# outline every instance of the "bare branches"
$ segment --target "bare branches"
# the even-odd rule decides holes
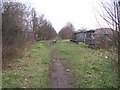
[[[30,7],[27,7],[26,5],[19,2],[5,2],[3,3],[2,20],[2,39],[3,49],[2,47],[3,58],[6,58],[6,56],[13,56],[17,53],[18,49],[24,48],[27,43],[30,43],[38,40],[51,39],[55,38],[58,35],[52,26],[51,22],[44,18],[44,15],[42,15],[38,17],[36,12],[35,9],[30,10]],[[19,51],[18,53],[20,53]]]
[[[115,10],[113,14],[112,10],[111,11],[109,7],[106,7],[106,4],[102,2],[101,3],[102,5],[105,11],[106,11],[109,18],[109,20],[110,18],[112,22],[113,21],[116,25],[118,24],[117,20],[118,18],[117,19],[115,12],[116,14]],[[100,15],[103,19],[109,23],[111,24],[113,24],[109,22],[111,21],[106,20],[108,19],[106,18],[101,15]],[[109,6],[113,9],[114,8],[116,7],[116,5],[112,7],[112,5]],[[107,4],[109,5],[108,2]]]
[[[72,37],[72,33],[73,35],[74,28],[73,24],[69,22],[69,23],[66,24],[59,32],[59,36],[63,39],[71,39]]]

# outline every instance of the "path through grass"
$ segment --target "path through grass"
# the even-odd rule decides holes
[[[115,65],[115,60],[112,60],[110,54],[110,53],[102,51],[97,50],[93,50],[86,47],[86,45],[82,44],[64,43],[58,43],[56,44],[57,48],[57,53],[59,53],[59,56],[64,63],[67,69],[68,68],[73,74],[74,78],[73,78],[75,82],[75,87],[88,88],[117,88],[117,75]]]
[[[45,42],[45,44],[43,40],[43,42],[39,42],[35,44],[29,49],[22,53],[25,55],[20,59],[12,61],[12,68],[9,70],[5,72],[3,72],[3,80],[2,78],[3,84],[3,88],[45,88],[50,87],[50,73],[52,56],[56,55],[57,53],[57,56],[61,61],[65,67],[67,72],[73,73],[72,74],[73,76],[74,86],[78,88],[78,87],[83,88],[117,88],[117,81],[116,64],[115,66],[116,61],[113,59],[110,58],[112,57],[110,53],[102,50],[95,50],[87,48],[88,47],[84,44],[79,44],[69,43],[67,40],[67,43],[62,41],[63,42],[60,41],[54,44],[55,48],[53,51],[51,47],[51,45],[50,45],[52,41]],[[52,51],[52,53],[51,54],[51,49]]]

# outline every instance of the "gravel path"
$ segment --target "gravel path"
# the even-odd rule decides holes
[[[64,67],[59,59],[55,60],[53,60],[53,65],[51,74],[52,82],[52,88],[72,88],[73,87],[71,83],[70,82],[70,78],[68,72],[65,71],[65,67]]]
[[[51,88],[73,88],[73,86],[71,80],[71,73],[68,71],[67,71],[62,62],[58,57],[56,52],[55,51],[57,50],[54,50],[55,46],[51,46],[51,49],[53,49],[52,52],[53,50],[52,54],[53,52],[53,60],[51,74]]]

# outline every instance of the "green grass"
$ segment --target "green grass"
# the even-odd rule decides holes
[[[87,47],[85,44],[75,44],[69,43],[71,44],[61,43],[57,43],[56,45],[58,56],[59,54],[59,59],[60,57],[62,61],[63,59],[63,63],[65,63],[66,68],[69,68],[73,74],[74,81],[75,83],[75,87],[88,88],[117,88],[117,75],[115,65],[115,60],[112,60],[109,52],[89,49]]]
[[[2,78],[3,83],[2,87],[5,88],[45,88],[49,87],[49,81],[50,75],[48,74],[50,74],[49,70],[50,66],[50,50],[47,48],[46,47],[43,43],[39,42],[36,44],[35,44],[29,49],[23,52],[24,56],[20,59],[16,60],[15,59],[12,65],[13,66],[13,70],[10,70],[3,73],[2,77],[3,79]]]
[[[68,41],[64,41],[64,42],[59,40],[58,42],[54,44],[55,49],[53,53],[57,53],[59,59],[63,61],[65,67],[70,70],[70,71],[73,75],[74,83],[75,87],[86,88],[116,88],[117,86],[117,78],[115,60],[114,60],[109,52],[101,50],[95,50],[87,48],[87,45],[83,44],[84,43],[80,44],[69,43]],[[21,59],[15,60],[12,63],[13,68],[11,70],[7,71],[2,74],[2,83],[3,88],[45,88],[49,87],[50,83],[50,74],[51,62],[51,58],[52,54],[50,49],[46,48],[49,47],[52,41],[41,41],[33,45],[32,46],[32,47],[23,52],[23,56],[24,55]]]

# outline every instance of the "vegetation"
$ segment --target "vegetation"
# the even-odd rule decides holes
[[[3,2],[2,7],[2,39],[3,43],[2,51],[3,69],[5,69],[7,65],[7,63],[13,59],[20,54],[21,50],[22,49],[29,44],[35,42],[35,41],[44,40],[48,40],[53,39],[58,35],[52,26],[51,22],[44,18],[44,15],[37,15],[37,14],[34,8],[33,8],[29,5],[24,4],[19,2],[11,2],[7,1],[9,2]]]
[[[108,52],[103,50],[95,50],[87,48],[87,45],[82,43],[80,44],[76,44],[68,42],[68,40],[64,40],[62,44],[61,41],[61,40],[54,44],[55,51],[53,52],[57,53],[58,57],[63,63],[66,69],[70,71],[72,73],[73,77],[74,85],[75,87],[86,88],[117,88],[118,82],[117,83],[118,78],[117,73],[117,68],[116,63],[117,61],[115,57],[117,56],[114,56]],[[49,87],[50,83],[50,78],[51,58],[51,52],[48,48],[52,41],[41,41],[36,44],[31,47],[33,48],[28,49],[23,52],[24,57],[23,57],[20,59],[14,60],[11,65],[9,70],[7,71],[3,71],[3,88],[11,88],[9,87],[18,88],[45,88]]]
[[[19,48],[21,48],[25,46],[26,42],[26,37],[24,31],[25,29],[26,31],[26,27],[24,23],[26,23],[25,18],[28,16],[26,16],[27,14],[26,9],[27,11],[27,7],[23,4],[18,2],[13,2],[15,3],[11,2],[7,3],[8,2],[4,2],[2,8],[2,52],[3,66],[5,66],[5,63],[9,61],[8,59],[12,59],[12,57],[14,57],[18,52]]]
[[[3,74],[3,81],[2,79],[3,83],[3,88],[47,88],[49,84],[49,78],[50,80],[49,74],[50,74],[49,70],[50,66],[50,50],[45,47],[45,45],[39,42],[38,42],[29,49],[24,52],[23,51],[24,57],[20,58],[22,59],[15,60],[12,62],[11,69],[7,70],[9,71],[4,71]]]
[[[33,27],[32,26],[34,34],[34,36],[35,34],[34,39],[39,41],[42,40],[49,40],[54,39],[57,35],[57,34],[54,28],[51,23],[51,22],[44,18],[44,15],[37,16],[37,14],[34,8],[33,8],[31,12],[32,12],[32,19],[31,17],[32,21],[31,20]]]
[[[116,65],[116,59],[111,57],[113,57],[110,53],[102,50],[96,50],[88,49],[86,45],[82,44],[72,44],[58,43],[57,46],[57,53],[59,53],[59,59],[60,57],[62,61],[63,59],[63,64],[64,62],[67,69],[68,67],[73,74],[74,79],[75,77],[75,87],[88,88],[117,88],[117,68],[114,67],[118,67]]]
[[[83,44],[84,43],[78,44],[76,44],[69,42],[69,39],[74,38],[76,37],[73,34],[75,29],[73,24],[69,22],[59,31],[58,36],[57,38],[57,34],[55,30],[50,21],[48,21],[45,17],[44,19],[44,15],[38,15],[35,9],[28,5],[20,2],[14,2],[6,1],[1,4],[2,22],[2,59],[3,65],[2,63],[3,69],[2,77],[3,85],[2,83],[3,88],[45,88],[49,87],[50,83],[50,77],[51,61],[51,57],[55,55],[52,54],[59,55],[55,58],[62,60],[62,61],[64,65],[67,69],[67,71],[71,72],[73,76],[74,82],[75,87],[88,88],[117,88],[118,84],[118,69],[117,69],[120,63],[120,39],[118,39],[120,35],[120,17],[119,12],[120,2],[115,2],[110,5],[109,4],[110,3],[102,3],[103,7],[104,8],[108,18],[107,20],[104,16],[101,16],[106,22],[109,26],[112,24],[113,29],[117,30],[114,32],[113,39],[110,35],[111,40],[107,38],[103,38],[103,36],[97,39],[98,43],[98,48],[100,45],[107,48],[107,43],[109,45],[115,42],[115,49],[111,49],[113,50],[112,54],[109,52],[105,50],[96,50],[87,48],[87,45]],[[118,60],[116,59],[117,55],[113,52],[117,51],[118,53]],[[32,43],[34,43],[31,48],[28,48],[28,46]],[[105,40],[111,41],[110,42],[110,43],[106,41]],[[56,40],[52,41],[51,40],[55,39],[56,37]],[[68,39],[66,40],[61,40],[63,39]],[[7,67],[6,70],[4,67]],[[110,22],[108,21],[112,21],[112,23]],[[109,5],[111,8],[110,10]],[[25,47],[27,46],[27,49]],[[116,49],[117,46],[118,49]],[[53,49],[52,51],[50,50]],[[20,58],[19,56],[20,53]],[[8,62],[11,61],[10,63]]]
[[[73,24],[69,22],[59,31],[59,37],[61,37],[63,39],[71,39],[72,37],[72,35],[75,29]]]

